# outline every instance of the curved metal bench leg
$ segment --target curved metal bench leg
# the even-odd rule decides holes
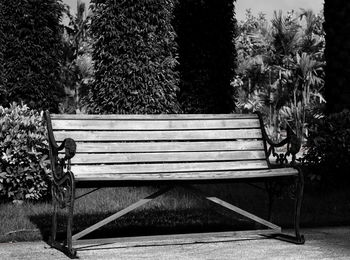
[[[303,173],[299,167],[297,167],[298,171],[298,176],[296,182],[297,182],[296,187],[295,195],[294,216],[294,228],[295,236],[285,234],[281,233],[282,234],[275,234],[271,236],[274,237],[274,238],[293,243],[298,244],[303,244],[305,243],[305,239],[303,235],[301,235],[300,230],[300,221],[301,205],[303,197],[304,183]]]
[[[52,231],[51,237],[49,241],[50,246],[59,250],[71,258],[76,258],[77,251],[73,248],[72,239],[73,218],[75,195],[75,188],[74,177],[72,173],[68,172],[67,173],[60,182],[52,184],[53,190],[52,188],[53,199],[52,197],[54,207],[52,219]],[[57,216],[58,206],[62,209],[67,208],[67,224],[66,228],[67,230],[66,234],[66,238],[63,243],[56,240],[57,226]]]
[[[297,186],[295,202],[295,210],[294,225],[296,242],[299,244],[303,244],[305,243],[305,239],[303,235],[300,234],[300,221],[301,205],[303,197],[304,185],[304,181],[303,174],[300,168],[298,168],[298,175]]]
[[[76,249],[73,248],[72,242],[72,238],[73,220],[74,207],[75,193],[75,186],[74,182],[70,183],[71,186],[70,195],[68,206],[68,211],[67,230],[67,246],[69,257],[76,257]]]
[[[49,239],[49,245],[51,245],[51,246],[55,243],[56,239],[57,227],[57,219],[58,203],[55,197],[53,196],[52,200],[53,204],[52,222],[51,225],[51,235]]]

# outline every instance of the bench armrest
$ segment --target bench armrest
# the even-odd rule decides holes
[[[47,129],[49,146],[50,157],[53,180],[56,184],[60,183],[67,178],[67,175],[70,175],[70,159],[73,158],[76,152],[76,144],[74,140],[70,138],[64,139],[62,143],[58,145],[54,137],[53,132],[50,115],[48,111],[45,111],[44,116],[47,125]],[[65,155],[63,158],[59,158],[58,155],[59,151],[65,149]],[[67,171],[63,170],[67,167]]]
[[[280,166],[284,166],[288,164],[289,163],[288,156],[291,156],[290,164],[295,166],[296,155],[299,151],[301,147],[301,141],[288,125],[287,130],[287,137],[281,141],[277,143],[271,140],[267,134],[264,125],[260,112],[256,112],[258,115],[260,122],[261,129],[265,147],[264,146],[266,153],[268,161],[270,156],[271,155],[276,158],[276,163]],[[275,148],[281,147],[287,145],[286,150],[286,152],[278,153]],[[267,149],[266,142],[269,146]]]
[[[50,115],[48,111],[45,111],[44,115],[47,125],[48,138],[50,147],[53,151],[55,155],[56,154],[60,151],[64,149],[65,149],[65,155],[64,160],[70,160],[75,155],[76,151],[76,144],[74,140],[70,138],[68,138],[64,139],[62,143],[58,145],[54,137],[53,132]]]

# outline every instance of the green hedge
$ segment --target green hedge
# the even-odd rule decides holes
[[[178,85],[179,77],[174,68],[177,64],[177,47],[174,40],[175,33],[171,23],[174,5],[173,0],[150,0],[146,1],[132,0],[126,1],[116,0],[92,0],[94,14],[92,18],[91,30],[95,40],[93,56],[95,71],[95,81],[91,84],[88,96],[85,101],[89,108],[89,112],[96,113],[142,114],[151,113],[176,113],[181,112],[176,97],[176,89]]]
[[[22,101],[34,108],[47,109],[58,112],[58,102],[64,93],[62,85],[60,82],[61,78],[62,51],[61,28],[59,24],[62,13],[62,4],[60,0],[23,0],[19,1],[7,0],[0,0],[0,101],[2,105]]]
[[[41,114],[38,111],[29,109],[27,106],[18,106],[14,104],[7,108],[0,106],[0,197],[11,200],[15,199],[20,200],[28,199],[33,200],[37,200],[43,198],[48,194],[50,174],[48,156],[48,145],[46,135],[46,131]]]

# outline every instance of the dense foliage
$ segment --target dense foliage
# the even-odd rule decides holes
[[[8,104],[14,101],[23,101],[34,108],[50,109],[52,111],[58,111],[58,104],[63,93],[62,85],[60,81],[61,73],[61,59],[62,53],[61,28],[59,24],[62,14],[62,5],[60,0],[23,0],[19,1],[7,0],[1,0],[0,5],[0,99],[1,104]]]
[[[48,190],[48,184],[50,173],[48,167],[48,145],[46,139],[46,131],[40,113],[25,106],[18,106],[14,104],[7,108],[0,106],[0,197],[7,199],[15,199],[19,200],[26,199],[36,200],[41,198],[47,194]]]
[[[281,12],[275,12],[272,22],[268,22],[263,14],[254,17],[248,9],[245,21],[238,23],[238,35],[236,39],[237,59],[237,75],[232,82],[235,93],[237,110],[241,112],[252,112],[258,110],[262,112],[266,117],[271,135],[274,139],[279,139],[281,127],[285,124],[289,124],[300,138],[307,137],[307,124],[310,118],[319,114],[324,102],[323,94],[324,78],[324,33],[322,28],[323,18],[322,14],[316,15],[311,10],[302,10],[298,13],[291,11],[285,15]]]
[[[93,0],[92,5],[93,14],[91,25],[91,31],[95,39],[93,56],[95,71],[95,78],[91,85],[88,97],[85,99],[89,107],[90,112],[97,113],[143,114],[148,113],[176,113],[180,111],[176,96],[179,79],[178,74],[175,70],[176,63],[177,47],[174,39],[176,35],[171,24],[174,5],[173,0],[139,1],[138,0],[122,1],[109,0],[105,1]]]
[[[179,64],[178,68],[181,80],[180,85],[180,95],[179,99],[183,110],[187,113],[228,113],[232,111],[234,106],[232,91],[230,86],[230,82],[233,77],[234,73],[236,55],[235,46],[233,41],[236,27],[236,23],[234,9],[234,1],[230,0],[209,0],[205,1],[197,0],[179,0],[175,10],[175,18],[173,22],[177,36],[176,40],[179,47]]]
[[[343,181],[345,176],[350,181],[350,177],[348,173],[350,166],[350,112],[347,110],[338,113],[331,114],[321,119],[315,120],[310,124],[309,131],[309,136],[306,144],[308,151],[303,161],[308,164],[312,168],[313,175],[311,176],[324,178],[324,180],[337,179]]]
[[[350,91],[349,87],[350,81],[350,34],[346,32],[350,31],[350,18],[349,14],[350,10],[350,1],[341,1],[325,0],[324,12],[325,18],[324,28],[326,33],[326,45],[325,54],[327,62],[326,69],[326,85],[325,87],[327,103],[327,109],[329,113],[340,112],[345,108],[350,109]]]

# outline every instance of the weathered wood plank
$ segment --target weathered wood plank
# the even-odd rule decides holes
[[[92,120],[96,119],[101,120],[136,120],[134,119],[143,120],[175,120],[179,119],[180,120],[184,119],[188,120],[205,119],[215,119],[213,120],[221,119],[244,118],[258,118],[257,114],[171,114],[137,115],[97,115],[77,114],[73,115],[69,114],[50,114],[52,120],[58,119],[63,120],[69,119],[73,119],[82,120],[80,119],[88,120]]]
[[[90,174],[115,173],[157,173],[180,172],[205,171],[211,171],[249,169],[262,169],[267,168],[267,162],[264,160],[254,160],[250,161],[211,162],[191,163],[158,163],[150,164],[108,165],[73,165],[72,170],[74,174],[82,174],[86,175]]]
[[[77,240],[73,241],[79,251],[80,245],[83,250],[87,246],[103,246],[107,246],[109,243],[113,248],[136,246],[165,245],[169,244],[172,245],[180,243],[181,244],[190,244],[204,242],[217,242],[232,241],[238,239],[250,239],[254,238],[257,239],[260,235],[264,235],[280,233],[282,231],[280,227],[278,231],[270,229],[236,231],[215,232],[203,233],[170,234],[150,236],[126,237],[105,238],[101,239],[87,239]],[[265,238],[260,236],[260,238],[266,239]]]
[[[76,120],[69,119],[71,120],[52,120],[52,126],[54,130],[188,130],[211,129],[234,129],[255,128],[259,128],[260,124],[258,119],[233,119],[211,120],[141,120],[127,120],[129,121],[121,120],[82,120],[74,119]]]
[[[128,143],[122,142],[111,142],[107,143],[99,142],[92,142],[88,143],[80,142],[77,143],[77,153],[101,153],[132,152],[140,153],[145,152],[180,152],[184,151],[188,152],[201,151],[233,151],[256,150],[261,150],[264,148],[262,140],[247,140],[241,141],[222,141],[214,142],[216,141],[198,142],[194,141],[194,142],[145,142]]]
[[[83,174],[85,172],[75,173],[76,181],[144,181],[177,181],[181,180],[185,181],[196,180],[220,180],[239,179],[262,178],[278,177],[291,176],[296,176],[298,173],[296,169],[290,168],[284,168],[282,169],[275,169],[253,170],[248,171],[244,170],[228,171],[195,172],[189,172],[161,173],[146,173],[139,174],[131,173],[127,174],[111,173],[104,173],[102,172],[94,174]]]
[[[255,139],[262,138],[261,129],[245,129],[243,130],[206,130],[174,131],[54,131],[55,139],[58,141],[62,141],[66,138],[71,138],[77,141],[142,141],[181,140],[219,140],[242,139]]]
[[[258,159],[265,159],[265,152],[261,150],[259,151],[246,151],[202,152],[181,152],[159,153],[117,153],[95,154],[77,154],[72,158],[71,163],[74,164],[92,164],[101,163],[99,164],[108,163],[125,163],[158,162],[182,162],[217,161],[224,161]]]

